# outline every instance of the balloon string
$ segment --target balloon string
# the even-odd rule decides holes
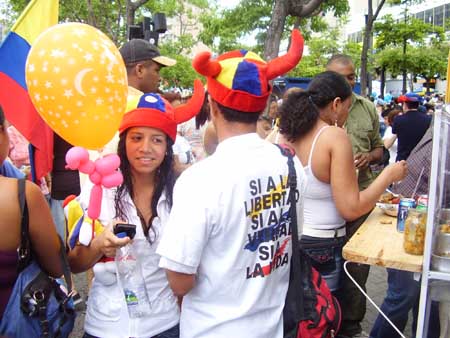
[[[94,239],[95,231],[95,219],[93,219],[92,222],[92,240]]]

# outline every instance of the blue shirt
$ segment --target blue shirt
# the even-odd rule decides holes
[[[0,175],[11,178],[23,178],[24,176],[24,174],[11,163],[8,161],[6,159],[0,167]]]
[[[424,135],[430,124],[431,120],[431,116],[427,115],[416,110],[411,110],[402,115],[397,115],[393,122],[392,133],[397,135],[398,141],[398,148],[396,161],[406,160],[414,147],[417,145]]]

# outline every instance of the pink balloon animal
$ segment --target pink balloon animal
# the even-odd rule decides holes
[[[83,173],[89,175],[89,179],[94,185],[91,191],[88,209],[88,216],[93,220],[98,219],[101,210],[102,190],[102,185],[106,188],[111,188],[120,185],[123,181],[123,177],[121,173],[117,171],[120,165],[120,159],[118,155],[114,154],[110,154],[98,159],[94,162],[89,159],[89,153],[85,148],[79,147],[72,147],[66,154],[66,168],[74,170],[78,170]]]

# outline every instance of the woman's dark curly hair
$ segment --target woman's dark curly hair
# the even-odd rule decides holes
[[[150,228],[154,218],[158,216],[157,211],[157,203],[163,191],[165,191],[167,201],[170,207],[172,206],[173,198],[173,189],[175,181],[175,174],[173,168],[173,152],[172,148],[173,142],[167,135],[167,148],[164,160],[163,161],[157,171],[155,179],[155,187],[151,202],[151,206],[152,216],[149,222],[149,227],[144,227],[144,233],[147,237]],[[123,183],[117,188],[115,196],[115,209],[116,213],[115,217],[125,221],[128,221],[126,214],[128,213],[123,203],[124,198],[127,192],[132,199],[134,195],[131,170],[126,153],[126,137],[129,129],[120,134],[117,153],[120,158],[120,170],[123,176]]]
[[[351,96],[352,92],[351,87],[345,78],[336,72],[330,71],[326,71],[317,75],[310,83],[306,91],[297,91],[290,93],[279,109],[280,119],[280,131],[290,142],[294,142],[300,137],[308,132],[314,125],[319,117],[319,109],[325,107],[337,97],[341,98],[342,101]]]

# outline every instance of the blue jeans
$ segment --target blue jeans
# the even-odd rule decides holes
[[[337,291],[342,285],[343,262],[342,253],[342,249],[345,243],[345,236],[334,238],[321,238],[302,235],[300,242],[300,246],[308,257],[310,257],[312,266],[318,271],[325,280],[331,292]]]
[[[176,326],[163,332],[152,337],[153,338],[179,338],[179,325],[176,325]]]
[[[417,324],[419,298],[420,296],[420,281],[414,280],[412,272],[391,269],[387,269],[388,275],[388,287],[385,298],[380,308],[401,332],[403,332],[407,323],[409,310],[413,310],[413,315],[412,328],[414,338]],[[389,323],[379,314],[370,333],[370,338],[397,338],[399,336]],[[430,323],[428,335],[425,337],[439,337],[439,321],[435,307],[433,305],[430,314]]]
[[[179,338],[179,326],[177,323],[177,325],[169,329],[150,338]],[[101,337],[96,337],[89,334],[85,332],[83,336],[83,338],[99,338]]]

